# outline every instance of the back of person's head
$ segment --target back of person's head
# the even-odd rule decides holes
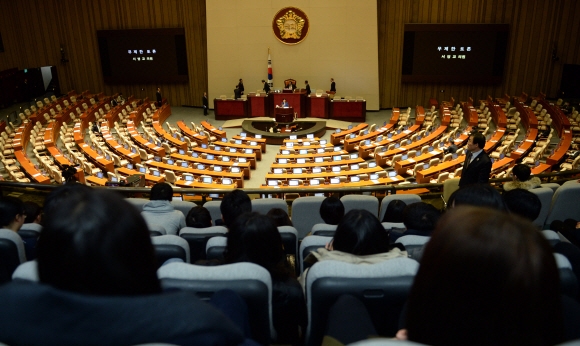
[[[345,211],[344,206],[340,199],[333,196],[324,199],[320,207],[320,215],[326,224],[335,225],[339,224],[344,215]]]
[[[186,217],[186,226],[196,228],[204,228],[212,226],[212,221],[211,216],[209,212],[205,207],[201,206],[196,206],[191,208]]]
[[[39,219],[42,213],[42,207],[36,203],[35,202],[27,201],[28,202],[24,202],[24,209],[26,214],[25,223],[32,223]]]
[[[24,203],[19,199],[15,197],[9,196],[0,196],[0,228],[8,227],[13,223],[18,216],[24,216],[26,213]]]
[[[482,149],[485,147],[486,139],[484,135],[482,133],[478,132],[471,132],[473,133],[469,136],[473,137],[473,143],[477,145],[478,145],[479,148]]]
[[[418,203],[413,203],[407,206],[403,212],[404,216],[404,223],[406,228],[421,231],[430,231],[434,230],[437,223],[440,217],[440,211],[432,205],[427,203],[421,202],[416,202]]]
[[[227,246],[224,254],[226,263],[249,262],[257,264],[267,269],[274,278],[279,278],[290,275],[291,271],[287,263],[282,241],[281,236],[273,220],[267,216],[255,212],[241,214],[232,224],[227,235]]]
[[[403,223],[403,211],[407,205],[403,200],[396,199],[389,202],[385,211],[382,222]]]
[[[248,195],[242,190],[237,189],[225,195],[220,205],[220,209],[224,223],[228,229],[235,220],[239,215],[246,213],[251,212],[252,208],[251,201]]]
[[[360,256],[376,254],[390,251],[390,245],[388,233],[387,233],[376,216],[366,210],[357,209],[353,209],[346,214],[338,225],[333,240],[333,250],[336,250]]]
[[[39,238],[37,250],[39,281],[63,290],[96,295],[129,295],[158,293],[161,289],[156,274],[156,259],[146,224],[138,211],[116,193],[106,190],[93,190],[81,184],[69,184],[52,191],[46,199],[43,235]]]
[[[280,208],[272,208],[267,214],[268,217],[272,218],[272,219],[277,227],[280,226],[293,226],[293,224],[285,210],[284,210]]]
[[[156,200],[171,201],[173,198],[173,189],[170,184],[164,183],[157,183],[151,188],[150,199],[151,201]]]
[[[503,198],[508,210],[512,213],[518,215],[531,221],[534,221],[539,215],[541,211],[542,205],[541,201],[537,195],[525,189],[515,189],[503,193]]]
[[[482,207],[486,207],[503,211],[507,210],[501,194],[489,184],[474,184],[459,189],[453,193],[448,200],[448,206],[456,207],[461,205],[465,205]]]
[[[529,221],[497,210],[464,206],[453,209],[442,217],[425,249],[419,269],[409,296],[406,328],[409,340],[430,345],[553,345],[562,341],[563,329],[558,271],[550,245]]]
[[[529,166],[524,164],[518,164],[514,166],[512,170],[512,174],[520,181],[526,181],[530,179],[531,174],[531,170]]]

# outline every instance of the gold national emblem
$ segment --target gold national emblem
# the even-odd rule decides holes
[[[305,13],[299,9],[292,7],[288,7],[279,11],[275,16],[273,22],[273,28],[275,36],[283,43],[288,44],[296,44],[301,42],[307,35],[309,27],[308,19]]]

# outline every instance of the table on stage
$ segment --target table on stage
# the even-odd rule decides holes
[[[247,117],[247,101],[243,100],[239,100],[225,99],[227,100],[219,99],[214,99],[214,112],[216,120],[227,120]]]

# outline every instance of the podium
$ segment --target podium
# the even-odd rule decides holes
[[[276,122],[281,123],[288,123],[293,122],[294,118],[294,109],[293,107],[283,108],[279,107],[281,108],[275,108],[275,118]]]

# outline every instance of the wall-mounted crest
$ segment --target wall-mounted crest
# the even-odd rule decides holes
[[[293,7],[286,7],[277,12],[273,19],[272,26],[275,37],[283,43],[291,45],[299,43],[305,39],[309,30],[309,20],[305,13],[300,9]]]

